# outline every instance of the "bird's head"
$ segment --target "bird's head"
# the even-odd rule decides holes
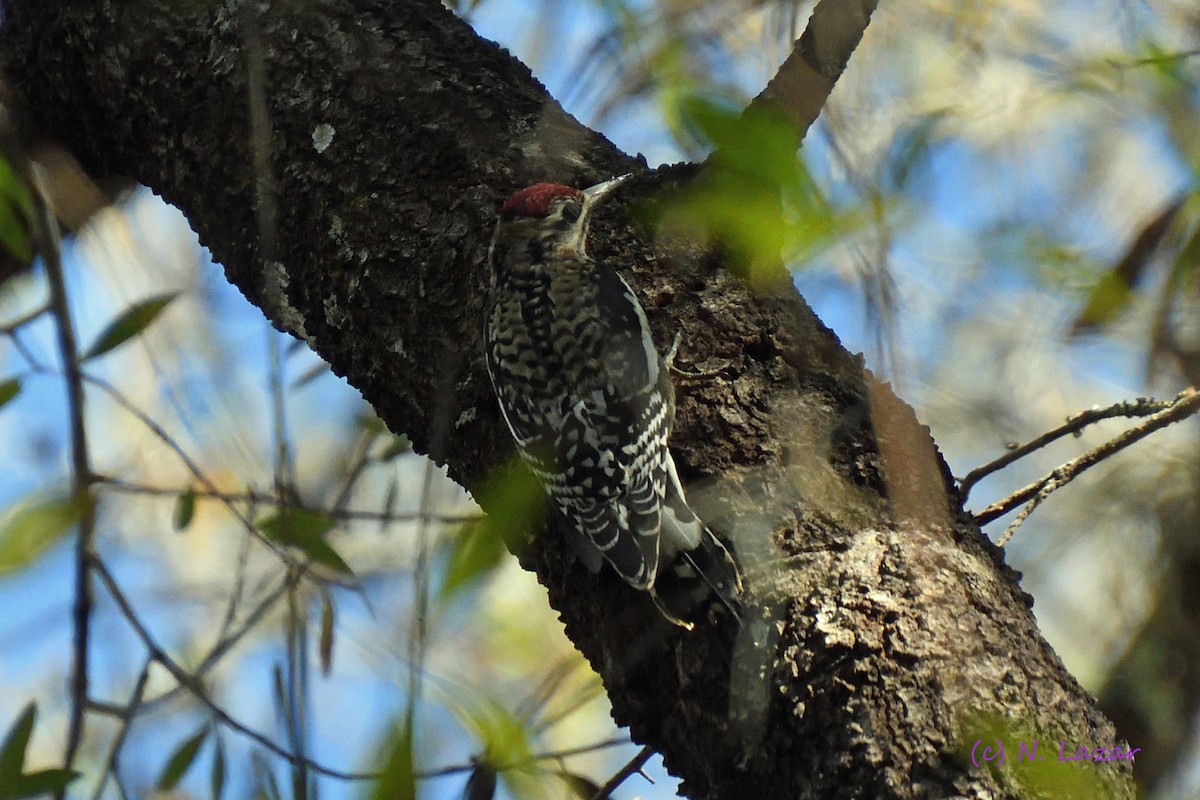
[[[519,271],[531,268],[555,257],[582,255],[591,212],[598,203],[629,176],[626,175],[580,190],[562,184],[538,183],[517,191],[502,205],[489,257],[494,269]]]

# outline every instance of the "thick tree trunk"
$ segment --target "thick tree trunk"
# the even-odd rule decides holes
[[[1038,737],[1045,762],[1057,760],[1057,744],[1112,745],[1115,733],[1040,636],[1015,576],[960,509],[947,470],[909,409],[869,376],[786,283],[772,292],[753,291],[722,269],[719,257],[680,244],[657,245],[618,213],[618,201],[595,232],[592,253],[621,258],[663,344],[682,329],[684,362],[725,365],[717,377],[682,384],[674,450],[700,511],[737,543],[758,600],[732,654],[713,628],[686,634],[664,623],[648,600],[605,571],[594,577],[569,559],[558,536],[541,537],[523,558],[545,584],[570,636],[605,680],[618,721],[658,750],[695,798],[1019,797],[1047,784],[1015,762],[1018,744]],[[452,477],[474,490],[512,451],[482,363],[481,332],[487,285],[486,253],[498,198],[537,179],[584,185],[643,166],[567,115],[521,65],[432,0],[321,0],[299,3],[8,0],[3,59],[33,121],[62,140],[94,173],[132,176],[181,208],[234,282],[278,327],[303,338],[358,389],[390,426],[448,465]],[[1129,763],[1068,765],[1088,796],[1132,796]],[[972,745],[987,729],[1009,749],[1005,765],[972,766]],[[625,194],[643,195],[688,178],[688,169],[648,174]]]

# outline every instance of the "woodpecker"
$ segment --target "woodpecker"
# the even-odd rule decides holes
[[[674,418],[674,393],[667,362],[655,347],[645,313],[632,290],[611,264],[595,262],[584,250],[591,210],[629,176],[623,176],[583,190],[552,183],[538,183],[516,192],[503,204],[490,248],[491,290],[485,337],[487,367],[504,417],[524,461],[539,480],[582,561],[594,574],[605,560],[633,587],[649,592],[665,618],[688,629],[693,627],[660,599],[658,578],[668,568],[682,578],[698,579],[737,617],[742,581],[730,553],[689,508],[668,445]]]

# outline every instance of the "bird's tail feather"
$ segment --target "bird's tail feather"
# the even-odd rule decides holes
[[[742,619],[742,599],[743,587],[740,573],[731,551],[706,526],[698,547],[680,553],[660,570],[654,588],[658,605],[668,618],[683,620],[695,619],[709,612],[727,612],[740,627]]]

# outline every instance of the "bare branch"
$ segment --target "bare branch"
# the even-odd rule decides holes
[[[37,251],[42,255],[50,293],[49,310],[54,320],[57,346],[65,380],[69,419],[72,495],[81,505],[74,559],[73,656],[71,679],[71,709],[64,762],[66,769],[71,767],[82,740],[89,684],[89,656],[90,624],[93,601],[87,562],[93,549],[96,519],[90,492],[91,469],[84,413],[83,379],[61,257],[59,230],[44,187],[14,143],[6,142],[6,150],[21,161],[18,168],[24,171],[35,209],[34,217],[29,222]],[[62,797],[66,790],[61,790],[57,796]]]
[[[641,773],[645,764],[654,754],[654,749],[649,746],[645,747],[606,783],[594,796],[592,800],[607,800],[616,789],[626,780],[634,774]]]
[[[176,662],[158,645],[101,559],[93,554],[90,559],[91,568],[105,586],[123,616],[146,648],[151,658],[165,668],[175,680],[206,707],[221,724],[250,739],[271,753],[294,765],[303,760],[307,768],[332,778],[351,781],[370,780],[378,777],[378,773],[358,773],[332,769],[310,759],[301,757],[278,745],[269,737],[238,721],[210,697],[200,681]]]
[[[1103,409],[1090,409],[1071,416],[1064,425],[1042,434],[1024,445],[1014,447],[1002,456],[973,470],[959,481],[959,491],[964,503],[972,489],[980,480],[1043,447],[1069,434],[1076,434],[1086,427],[1100,421],[1117,417],[1143,417],[1153,415],[1171,407],[1178,401],[1179,397],[1169,401],[1156,401],[1148,399],[1139,399],[1132,402],[1122,402]]]
[[[775,76],[752,102],[748,109],[767,108],[783,113],[795,123],[801,139],[815,121],[861,39],[877,5],[877,0],[821,0],[815,7],[805,30]]]
[[[385,512],[362,509],[339,509],[336,505],[332,508],[305,506],[310,509],[341,520],[362,520],[389,523],[403,523],[416,522],[424,519],[443,524],[459,524],[478,521],[483,517],[480,513],[438,514],[418,511],[410,512]],[[276,507],[283,505],[294,505],[294,502],[282,501],[277,495],[249,490],[242,492],[227,492],[204,487],[194,489],[197,499],[215,499],[227,504],[244,502]],[[173,497],[182,493],[186,489],[175,487],[161,487],[131,482],[110,476],[94,475],[92,481],[103,484],[105,488],[133,494]]]
[[[121,711],[121,725],[113,739],[106,762],[105,767],[93,795],[93,800],[102,800],[109,776],[116,776],[118,758],[127,736],[129,730],[142,702],[153,659],[147,658],[138,676],[128,704]]]
[[[1006,531],[996,543],[1002,546],[1010,540],[1016,529],[1049,494],[1065,485],[1079,475],[1114,454],[1160,429],[1194,414],[1200,409],[1200,393],[1192,387],[1178,395],[1168,408],[1153,415],[1143,423],[1126,431],[1102,445],[1062,465],[1051,472],[974,515],[975,520],[981,525],[991,522],[1027,501],[1031,504]]]

